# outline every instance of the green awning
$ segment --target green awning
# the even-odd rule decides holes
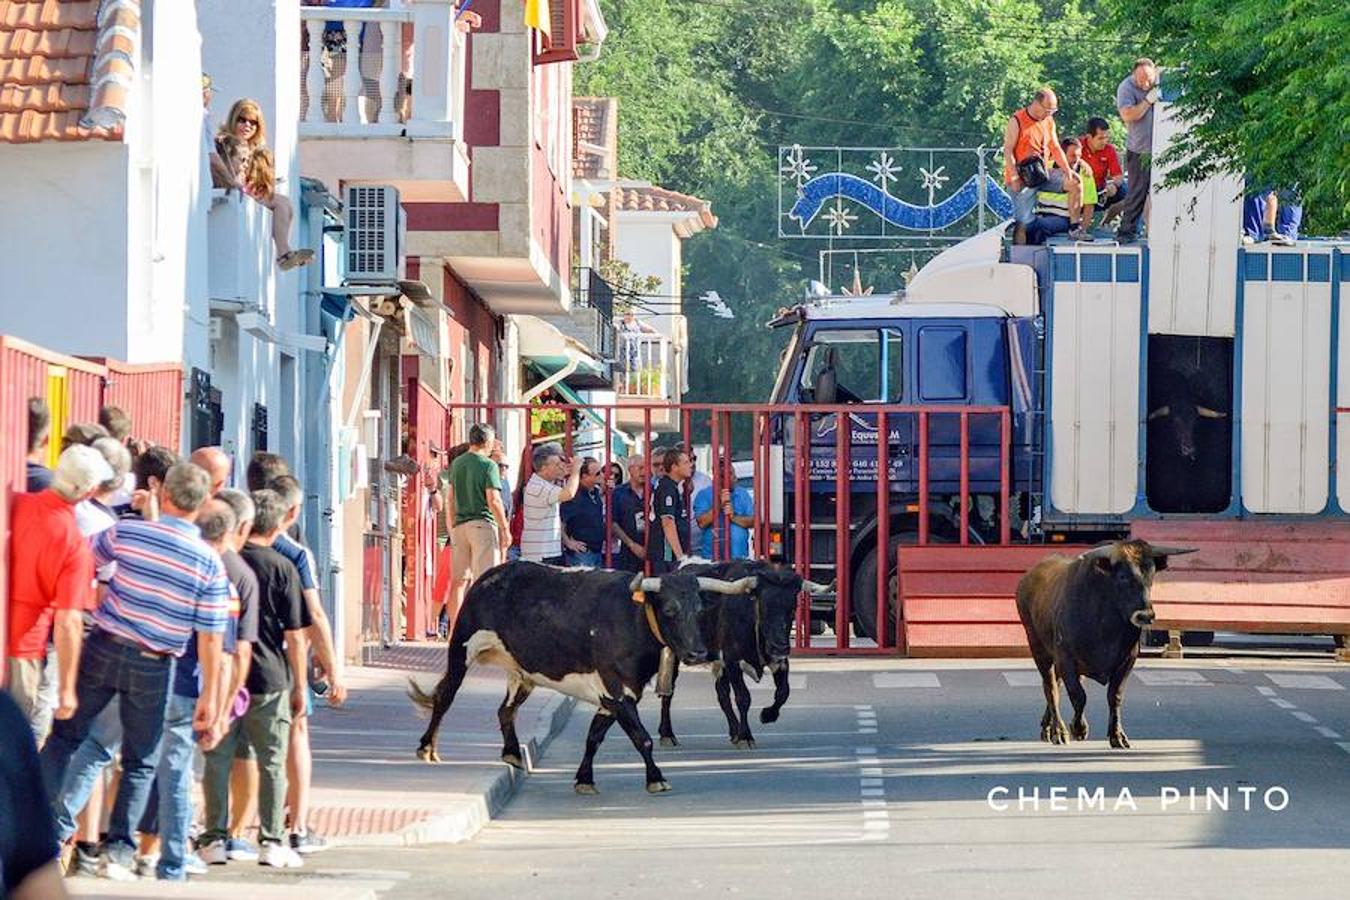
[[[605,425],[605,420],[602,414],[595,411],[571,388],[561,381],[554,384],[551,389],[556,391],[570,404],[580,407],[583,417],[589,420],[603,432]],[[611,443],[611,454],[618,456],[626,456],[628,452],[627,446],[634,445],[635,441],[630,436],[614,427]],[[553,373],[544,372],[535,365],[536,360],[531,360],[531,365],[538,371],[546,377]]]

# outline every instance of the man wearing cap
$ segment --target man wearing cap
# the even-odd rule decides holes
[[[16,495],[13,501],[9,566],[9,631],[7,671],[7,688],[34,729],[39,745],[46,739],[38,688],[45,665],[48,640],[54,629],[59,675],[56,719],[69,719],[76,709],[76,682],[83,631],[82,612],[93,605],[94,562],[90,548],[77,523],[75,508],[115,475],[101,453],[90,447],[78,445],[66,449],[60,456],[49,487],[39,493]]]

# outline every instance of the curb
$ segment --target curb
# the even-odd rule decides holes
[[[394,832],[334,837],[330,838],[330,845],[337,847],[402,847],[442,843],[457,843],[471,839],[490,821],[500,813],[522,784],[537,767],[553,740],[565,727],[577,702],[573,697],[555,693],[540,715],[541,726],[521,744],[527,768],[523,771],[502,763],[498,763],[499,769],[478,792],[463,795],[461,799],[452,802],[443,810]]]

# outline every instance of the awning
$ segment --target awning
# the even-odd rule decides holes
[[[591,422],[600,433],[594,440],[598,443],[602,442],[605,423],[603,415],[591,409],[586,401],[564,382],[559,382],[553,386],[553,390],[557,391],[567,403],[580,407],[583,417]],[[627,456],[630,448],[636,445],[635,439],[630,435],[614,427],[611,419],[612,436],[611,443],[611,453],[616,456]],[[581,441],[584,435],[590,434],[589,428],[574,435],[574,440]]]
[[[579,341],[566,335],[553,325],[534,316],[517,316],[516,320],[518,331],[520,356],[536,369],[547,376],[557,372],[569,365],[574,358],[579,362],[574,372],[568,376],[573,386],[584,389],[588,387],[607,387],[610,383],[609,375],[603,363],[593,355],[587,347]]]

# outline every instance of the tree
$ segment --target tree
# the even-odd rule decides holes
[[[1350,31],[1350,5],[1343,0],[1227,0],[1220,14],[1208,0],[1175,0],[1164,5],[1142,0],[1113,0],[1117,21],[1130,24],[1145,45],[1153,47],[1158,61],[1182,84],[1177,106],[1190,127],[1167,151],[1163,161],[1176,166],[1169,173],[1169,183],[1199,180],[1218,173],[1245,172],[1249,183],[1297,188],[1303,198],[1311,230],[1340,231],[1350,227],[1350,61],[1344,42]]]

